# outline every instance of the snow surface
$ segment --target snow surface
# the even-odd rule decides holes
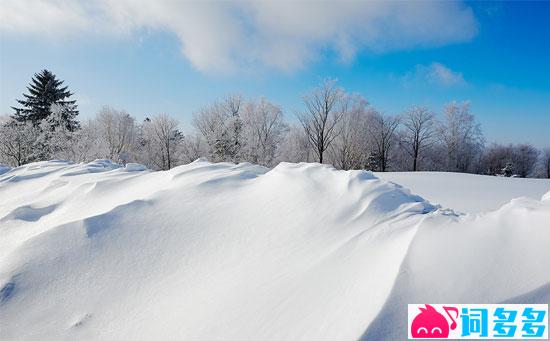
[[[5,166],[4,166],[0,164],[0,175],[7,172],[12,168]]]
[[[461,213],[477,213],[487,211],[496,210],[513,199],[520,197],[527,197],[539,200],[546,192],[550,191],[550,179],[534,179],[512,178],[471,174],[440,172],[376,172],[376,176],[385,180],[394,182],[411,189],[415,193],[432,202]]]
[[[166,339],[207,340],[405,340],[407,303],[447,303],[550,302],[550,193],[543,199],[516,198],[494,212],[461,216],[442,210],[404,188],[363,171],[338,171],[327,165],[283,163],[271,170],[250,164],[209,163],[201,160],[163,172],[151,172],[137,166],[121,167],[103,159],[87,164],[72,164],[60,161],[41,162],[15,168],[0,176],[0,340],[37,340],[82,339],[107,340],[157,340]],[[452,184],[454,174],[446,174]]]

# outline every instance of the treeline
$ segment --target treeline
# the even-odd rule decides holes
[[[246,99],[239,95],[228,96],[206,106],[194,113],[192,121],[193,130],[184,134],[177,119],[166,114],[154,115],[140,122],[126,112],[105,106],[93,118],[84,122],[77,121],[78,111],[75,101],[68,100],[72,95],[51,72],[44,70],[33,78],[24,100],[19,100],[21,107],[0,122],[0,163],[17,166],[33,161],[49,159],[65,159],[79,162],[102,158],[122,163],[135,162],[141,163],[152,169],[164,170],[204,157],[215,162],[249,162],[271,167],[282,161],[330,163],[341,169],[364,169],[376,171],[446,171],[509,176],[550,178],[550,149],[538,150],[530,144],[507,145],[493,144],[488,146],[468,103],[449,102],[438,114],[424,107],[415,106],[394,117],[374,109],[362,95],[348,93],[331,80],[327,80],[303,97],[303,110],[293,113],[297,119],[294,123],[286,121],[281,107],[264,98]]]

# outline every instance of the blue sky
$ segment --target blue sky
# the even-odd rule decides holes
[[[240,93],[248,97],[264,96],[282,106],[289,120],[293,120],[293,111],[301,109],[301,96],[325,78],[335,78],[347,91],[361,93],[374,107],[388,114],[397,114],[414,104],[425,105],[437,112],[449,101],[470,101],[472,110],[481,124],[488,142],[529,142],[541,147],[550,145],[550,26],[546,22],[550,16],[550,2],[494,2],[376,3],[354,3],[345,8],[329,1],[318,11],[310,10],[319,3],[309,2],[279,6],[260,5],[234,6],[219,2],[204,4],[188,3],[175,8],[172,1],[159,1],[151,5],[135,6],[136,0],[74,2],[74,7],[63,6],[59,0],[44,0],[40,6],[25,0],[5,0],[0,6],[0,113],[9,113],[35,72],[46,67],[61,77],[76,95],[83,118],[92,117],[104,104],[125,110],[139,118],[163,112],[178,116],[185,131],[195,110],[221,96],[231,93]]]

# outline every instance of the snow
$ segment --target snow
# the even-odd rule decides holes
[[[12,168],[5,166],[4,166],[0,164],[0,175],[5,173],[7,172]]]
[[[255,339],[268,340],[351,340],[355,339],[398,340],[406,333],[406,304],[419,302],[486,303],[522,301],[550,302],[550,225],[550,200],[527,198],[514,199],[492,212],[462,215],[443,210],[405,189],[365,171],[338,171],[328,165],[283,163],[271,170],[250,164],[211,163],[201,160],[163,172],[144,171],[140,166],[121,167],[103,159],[83,165],[60,161],[41,162],[15,168],[0,177],[0,339],[43,339],[143,340],[158,339],[215,340]],[[452,184],[461,181],[461,174],[441,174]],[[506,182],[527,179],[502,179]]]
[[[384,173],[375,173],[378,178],[397,183],[413,190],[413,192],[434,203],[461,213],[478,213],[486,211],[496,210],[511,200],[522,196],[537,199],[550,190],[550,179],[535,179],[511,178],[492,176],[458,173],[436,172],[386,172]]]
[[[129,172],[143,171],[147,170],[146,166],[136,163],[127,163],[125,166],[125,170]]]

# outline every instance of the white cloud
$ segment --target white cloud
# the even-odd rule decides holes
[[[8,33],[23,33],[43,35],[54,34],[66,30],[83,30],[89,28],[92,23],[86,12],[86,7],[83,3],[59,0],[42,1],[38,0],[25,0],[21,1],[13,0],[5,0],[0,3],[0,31]]]
[[[175,34],[181,42],[182,54],[198,69],[204,71],[222,71],[247,68],[258,65],[272,67],[286,71],[293,71],[315,60],[327,50],[335,51],[343,61],[352,61],[359,51],[383,52],[420,46],[434,46],[470,40],[477,32],[477,23],[470,8],[458,2],[437,1],[431,2],[316,1],[253,1],[245,2],[217,1],[141,0],[1,0],[0,5],[0,31],[15,34],[35,34],[55,36],[86,33],[129,34],[144,28],[164,30]]]
[[[421,76],[425,78],[428,82],[445,86],[463,85],[467,84],[463,77],[462,73],[454,71],[442,64],[438,63],[433,63],[428,66],[423,66],[421,65],[417,66],[417,73]]]
[[[428,65],[416,65],[414,71],[409,72],[402,77],[401,80],[405,86],[410,86],[411,84],[424,83],[432,84],[447,87],[466,85],[467,83],[462,73],[455,71],[440,63],[435,62]]]

